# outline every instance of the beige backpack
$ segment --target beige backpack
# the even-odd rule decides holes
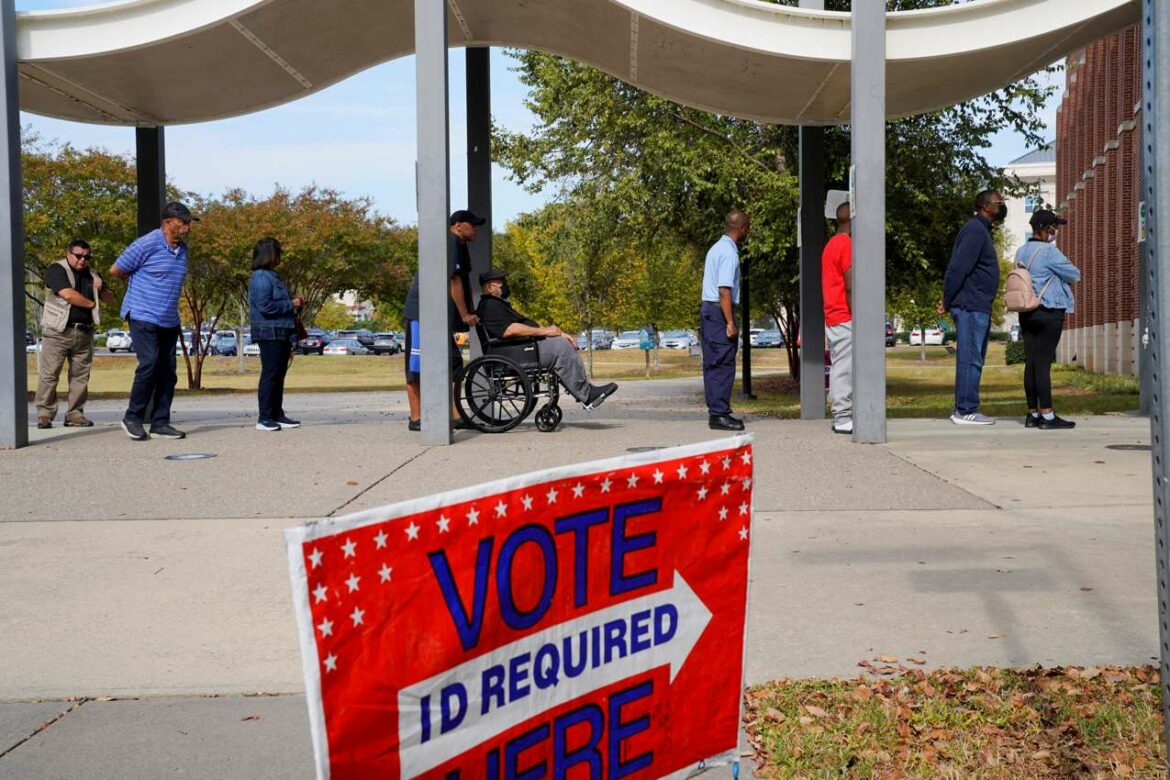
[[[1048,286],[1052,282],[1051,276],[1038,295],[1035,291],[1032,278],[1030,272],[1030,268],[1039,248],[1032,253],[1026,266],[1013,268],[1008,274],[1005,284],[1004,301],[1006,310],[1013,312],[1025,312],[1032,311],[1040,306],[1042,297]]]

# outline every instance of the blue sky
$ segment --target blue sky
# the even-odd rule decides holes
[[[326,90],[285,105],[235,119],[166,128],[167,176],[176,186],[206,194],[218,194],[235,186],[261,196],[270,193],[277,184],[295,190],[310,184],[335,188],[350,196],[371,196],[378,211],[406,224],[416,223],[414,164],[416,149],[413,58],[408,57],[372,68]],[[98,146],[119,153],[134,154],[134,130],[61,121],[24,113],[21,123],[32,126],[43,138],[69,142],[78,147]],[[512,60],[500,49],[491,50],[492,116],[499,125],[516,131],[531,128],[534,119],[522,104],[527,91],[510,70]],[[451,122],[452,209],[462,207],[465,196],[464,52],[456,48],[449,55]],[[540,207],[549,196],[531,194],[506,179],[505,172],[494,166],[493,185],[496,230],[521,213]],[[1028,151],[1021,138],[1004,132],[987,155],[993,164],[1004,164]],[[73,7],[94,4],[92,0],[16,0],[17,11]],[[1044,112],[1049,127],[1054,128],[1058,95]]]

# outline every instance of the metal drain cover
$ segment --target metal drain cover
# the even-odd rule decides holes
[[[1151,445],[1135,444],[1114,444],[1112,445],[1106,445],[1106,449],[1122,451],[1151,451]]]
[[[216,455],[211,453],[184,453],[165,456],[165,459],[169,461],[188,461],[210,459],[216,457]]]

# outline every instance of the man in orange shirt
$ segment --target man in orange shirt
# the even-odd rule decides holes
[[[822,255],[822,285],[826,339],[831,356],[830,383],[831,409],[834,433],[849,434],[853,433],[852,408],[852,376],[851,253],[851,207],[848,201],[838,205],[836,213],[838,232],[827,242]]]

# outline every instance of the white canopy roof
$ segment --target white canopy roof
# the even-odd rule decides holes
[[[49,116],[95,123],[153,126],[220,119],[295,100],[381,62],[413,53],[413,0],[128,0],[118,3],[73,10],[22,13],[18,17],[18,52],[22,109]],[[494,45],[546,50],[588,63],[637,86],[693,107],[775,123],[840,124],[849,119],[850,15],[804,10],[751,0],[448,0],[450,46]],[[919,113],[975,97],[1031,73],[1079,47],[1139,20],[1139,0],[976,0],[971,3],[889,15],[887,104],[890,117]]]

